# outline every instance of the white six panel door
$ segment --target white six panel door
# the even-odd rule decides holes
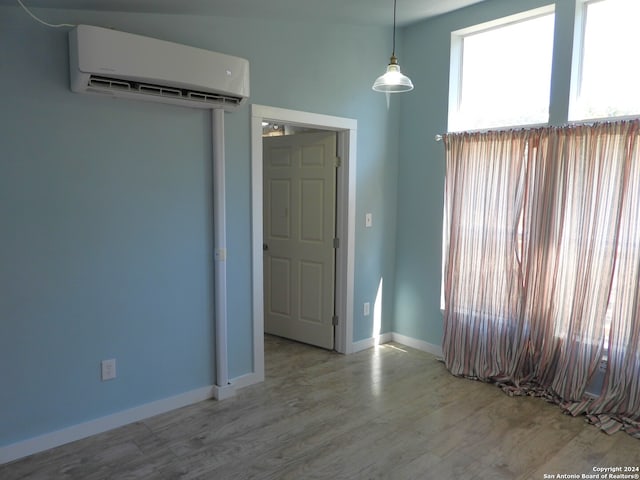
[[[333,350],[334,342],[333,316],[334,312],[335,254],[334,246],[336,197],[336,134],[331,132],[319,132],[276,137],[264,137],[263,142],[264,178],[264,276],[265,332]]]

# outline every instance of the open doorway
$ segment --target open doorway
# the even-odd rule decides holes
[[[355,211],[355,181],[357,120],[257,105],[252,105],[252,246],[253,282],[252,286],[253,316],[254,375],[264,378],[264,306],[263,223],[264,219],[263,190],[264,173],[263,166],[263,123],[269,122],[293,127],[328,131],[336,133],[337,149],[340,165],[337,171],[335,223],[336,227],[337,248],[335,252],[335,311],[337,319],[335,329],[335,350],[341,353],[352,353],[353,331],[354,255]]]
[[[280,125],[265,121],[263,125],[263,211],[264,329],[266,333],[330,350],[334,350],[335,288],[335,254],[339,246],[336,240],[336,187],[340,161],[337,151],[336,132]]]

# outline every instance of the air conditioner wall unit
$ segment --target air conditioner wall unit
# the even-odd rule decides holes
[[[144,100],[198,108],[220,109],[234,111],[246,102],[249,96],[249,62],[244,59],[202,49],[170,42],[95,26],[79,25],[69,32],[71,90],[80,93],[106,94],[116,97]]]

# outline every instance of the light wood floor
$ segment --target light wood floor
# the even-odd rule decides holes
[[[396,344],[389,344],[348,356],[344,356],[273,337],[266,337],[266,382],[240,390],[238,396],[222,402],[206,401],[1,466],[0,479],[119,479],[373,479],[543,479],[545,474],[591,474],[594,467],[640,465],[640,442],[621,432],[609,437],[581,419],[563,415],[558,408],[536,398],[510,398],[494,386],[452,377],[433,356]]]

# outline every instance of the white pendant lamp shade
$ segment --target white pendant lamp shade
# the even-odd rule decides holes
[[[372,87],[374,91],[386,93],[398,93],[410,91],[414,88],[413,84],[408,77],[401,73],[400,67],[395,56],[395,44],[396,22],[396,0],[394,0],[393,15],[393,46],[391,58],[385,73],[376,79]]]
[[[393,55],[388,66],[385,73],[376,79],[372,87],[374,91],[386,93],[397,93],[411,91],[414,87],[410,78],[401,73],[400,67],[397,62],[397,58]]]

